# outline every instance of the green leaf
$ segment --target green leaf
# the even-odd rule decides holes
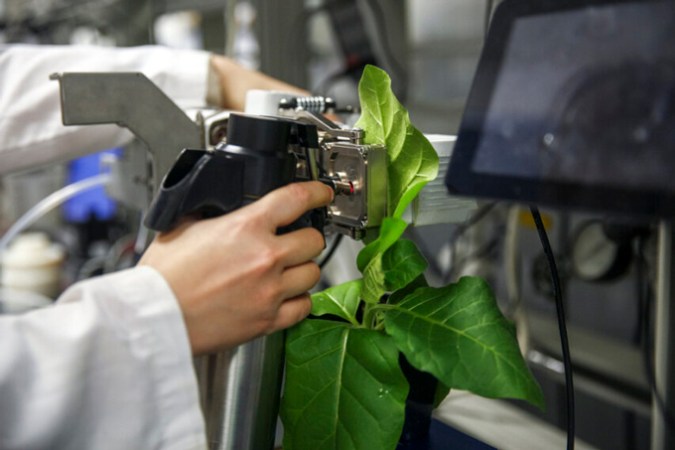
[[[384,252],[390,247],[400,238],[407,227],[407,223],[399,218],[385,218],[382,222],[378,238],[363,248],[359,253],[357,257],[357,268],[363,273],[366,267],[375,256]]]
[[[408,386],[399,366],[397,349],[390,337],[371,330],[353,328],[347,324],[320,320],[305,320],[289,331],[286,347],[286,380],[281,408],[281,416],[285,430],[283,450],[345,450],[395,449],[402,430]]]
[[[311,295],[312,303],[311,315],[318,316],[329,314],[338,316],[357,326],[359,325],[356,316],[359,305],[361,301],[360,297],[363,283],[362,280],[355,280],[344,283],[340,285],[331,287],[321,292],[316,293]]]
[[[543,408],[543,394],[523,359],[511,325],[502,315],[486,282],[477,277],[463,277],[458,283],[442,288],[421,288],[386,311],[384,318],[385,328],[412,365],[435,376],[448,387],[467,390],[486,397],[506,397],[523,399]]]
[[[427,183],[437,177],[439,161],[436,151],[426,137],[418,130],[409,124],[407,138],[404,144],[404,151],[400,152],[398,158],[390,164],[388,172],[389,176],[389,185],[388,189],[390,193],[391,205],[396,205],[393,215],[395,217],[401,217],[407,207]]]
[[[400,239],[385,252],[382,257],[382,266],[384,274],[385,288],[391,292],[405,287],[425,271],[428,265],[427,261],[418,249],[414,242],[406,239]]]
[[[424,287],[430,287],[424,275],[419,275],[419,276],[403,288],[395,291],[391,294],[387,300],[387,303],[391,304],[395,304],[399,302],[419,288]]]
[[[372,304],[379,302],[383,294],[386,294],[385,281],[385,276],[382,264],[382,254],[378,254],[374,259],[370,261],[364,272],[362,296],[365,302]]]
[[[391,80],[384,70],[368,65],[365,69],[359,84],[359,92],[362,114],[355,126],[365,130],[365,143],[386,145],[388,161],[388,210],[395,217],[401,217],[406,208],[427,182],[436,178],[438,171],[438,156],[426,137],[410,123],[408,112],[396,98],[391,89]]]
[[[383,253],[378,255],[370,261],[364,272],[364,283],[362,293],[364,300],[369,303],[377,303],[384,293],[402,289],[424,272],[428,265],[426,260],[411,240],[402,239],[397,241]]]

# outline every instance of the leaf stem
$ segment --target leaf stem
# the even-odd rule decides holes
[[[377,303],[379,304],[374,304],[368,305],[373,312],[388,310],[399,309],[398,305],[389,304],[381,303]]]
[[[397,309],[399,306],[387,304],[379,303],[377,304],[368,304],[365,306],[363,319],[362,323],[365,328],[374,330],[381,331],[383,327],[383,319],[379,313],[383,311]]]
[[[364,326],[368,329],[373,329],[373,321],[375,310],[374,312],[373,308],[375,305],[370,304],[366,304],[364,309],[363,322],[362,320],[363,326]]]

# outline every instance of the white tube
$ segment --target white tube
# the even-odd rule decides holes
[[[67,200],[82,192],[98,186],[104,185],[111,180],[111,175],[106,173],[87,178],[64,187],[46,197],[30,209],[13,224],[0,240],[0,256],[5,251],[10,241],[20,233],[26,229],[47,213]]]

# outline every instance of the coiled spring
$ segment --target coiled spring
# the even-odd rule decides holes
[[[332,98],[320,96],[309,96],[307,97],[297,97],[281,100],[279,106],[282,109],[304,110],[315,113],[324,113],[335,109],[336,105],[335,101]]]

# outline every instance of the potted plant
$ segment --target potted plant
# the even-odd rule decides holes
[[[520,353],[513,325],[504,318],[487,283],[478,277],[465,277],[447,286],[429,287],[423,275],[428,263],[411,240],[400,239],[407,225],[402,218],[404,211],[428,181],[437,177],[438,158],[430,143],[410,122],[407,112],[393,95],[387,73],[370,65],[364,71],[359,87],[362,114],[356,126],[365,129],[365,142],[385,145],[388,153],[388,216],[383,221],[377,238],[368,243],[358,255],[357,265],[363,277],[313,295],[312,316],[289,330],[286,343],[286,376],[281,412],[284,428],[284,450],[395,449],[403,428],[409,384],[399,364],[400,354],[413,367],[436,378],[442,397],[452,388],[467,390],[483,396],[518,398],[543,408],[543,395]]]

